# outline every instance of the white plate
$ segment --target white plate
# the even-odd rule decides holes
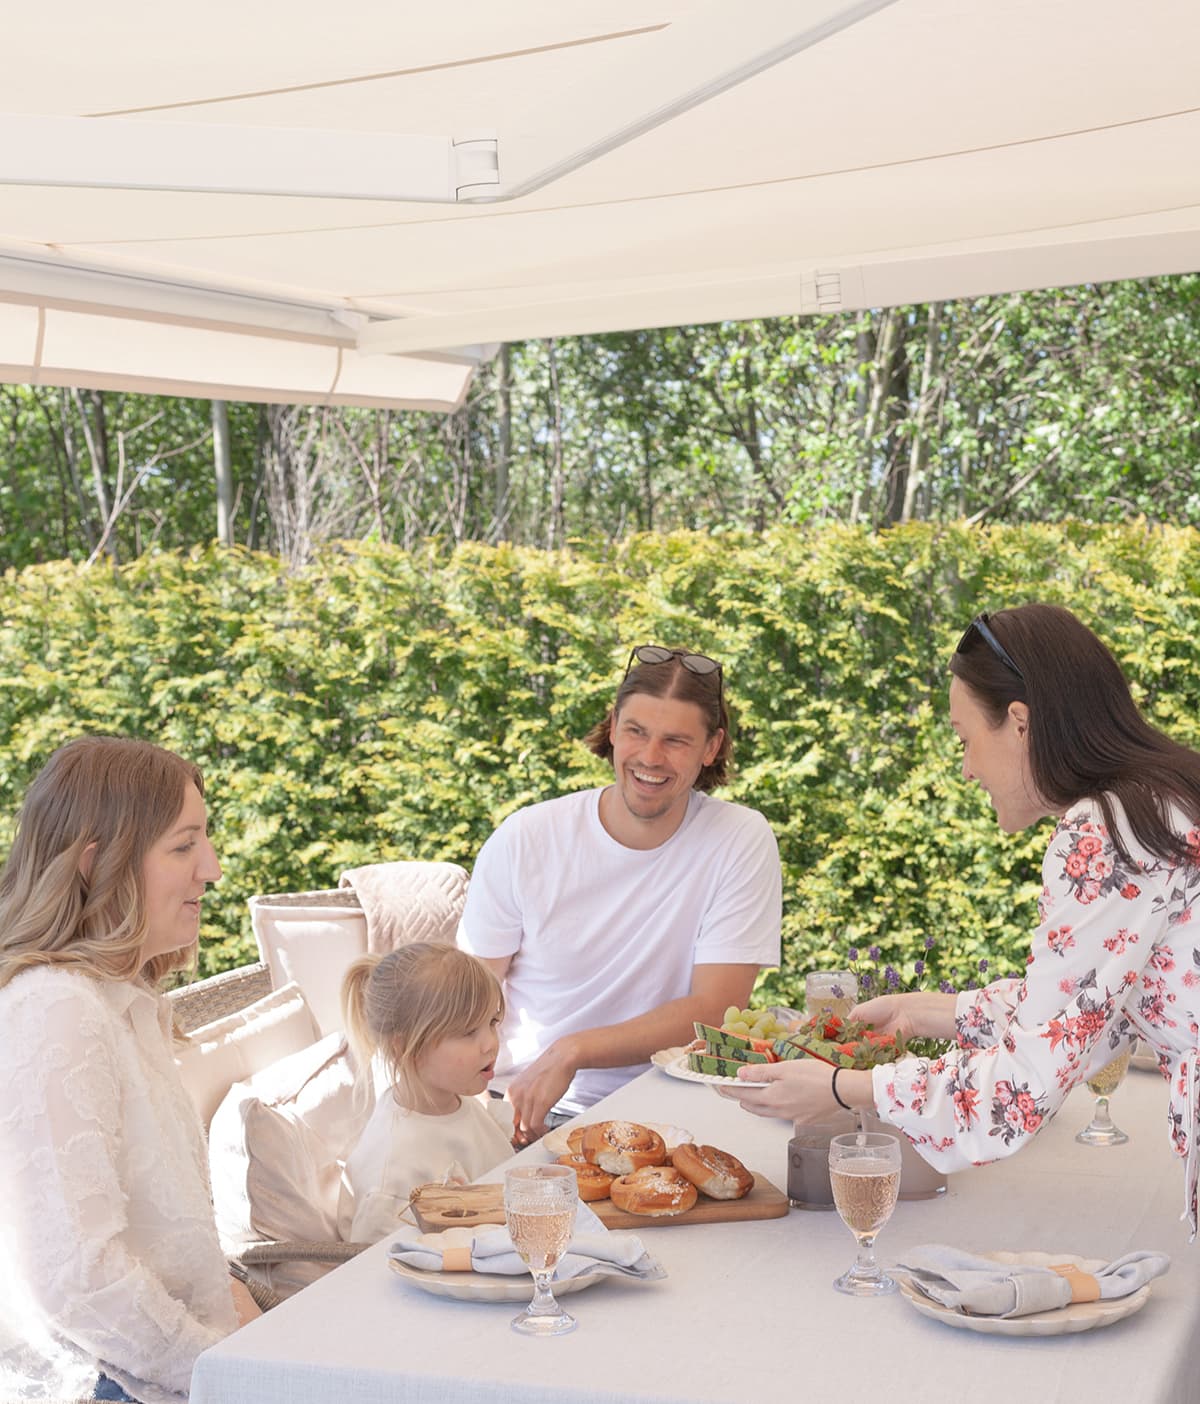
[[[677,1060],[685,1051],[684,1046],[677,1046],[661,1050],[652,1054],[650,1060],[653,1065],[665,1071],[670,1072],[669,1065]]]
[[[550,1154],[557,1156],[569,1153],[568,1137],[572,1131],[588,1123],[571,1122],[550,1131],[542,1138],[540,1143]],[[670,1125],[647,1121],[635,1123],[658,1133],[662,1138],[668,1150],[682,1143],[691,1143],[694,1139],[692,1133],[682,1128]]]
[[[430,1294],[463,1300],[527,1303],[533,1296],[532,1274],[516,1275],[487,1274],[471,1271],[448,1272],[419,1269],[389,1258],[388,1263],[394,1272]],[[466,1228],[453,1228],[439,1233],[421,1235],[419,1242],[439,1247],[469,1244],[477,1231]],[[604,1273],[586,1273],[560,1282],[555,1280],[552,1285],[556,1297],[579,1291],[601,1280]]]
[[[673,1077],[688,1081],[720,1087],[756,1085],[752,1080],[744,1080],[739,1078],[698,1073],[688,1066],[686,1051],[681,1051],[673,1061],[660,1064],[661,1070]],[[752,1067],[757,1065],[747,1064]]]
[[[1044,1336],[1082,1332],[1111,1324],[1140,1310],[1149,1298],[1150,1287],[1148,1283],[1126,1297],[1083,1303],[1074,1303],[1058,1309],[1014,1318],[1002,1318],[966,1315],[927,1299],[897,1273],[901,1292],[919,1312],[952,1327],[990,1334],[1018,1336]],[[1104,1260],[1062,1253],[1025,1252],[995,1252],[982,1255],[1000,1263],[1016,1263],[1039,1266],[1062,1263],[1070,1263],[1090,1273],[1106,1265]]]

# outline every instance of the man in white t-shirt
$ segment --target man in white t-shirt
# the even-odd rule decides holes
[[[613,784],[529,806],[506,819],[484,845],[476,860],[458,936],[459,945],[484,960],[504,983],[507,1007],[492,1091],[503,1091],[512,1104],[518,1139],[529,1139],[590,1105],[644,1070],[653,1051],[691,1040],[693,1020],[719,1024],[727,1006],[746,1004],[759,969],[779,964],[782,882],[776,840],[762,814],[707,793],[725,780],[731,749],[720,664],[688,650],[636,647],[610,713],[585,739],[591,749],[613,763]]]

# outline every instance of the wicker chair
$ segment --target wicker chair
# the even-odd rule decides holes
[[[206,1024],[240,1010],[271,992],[272,987],[270,972],[264,963],[259,962],[201,980],[174,990],[168,994],[177,1027],[181,1033],[189,1033]]]
[[[271,973],[264,963],[259,962],[210,977],[179,988],[168,993],[177,1029],[188,1034],[213,1021],[237,1012],[271,992]],[[245,1285],[260,1308],[265,1311],[280,1301],[279,1295],[255,1276],[252,1269],[290,1261],[301,1261],[335,1265],[353,1258],[368,1245],[337,1242],[291,1242],[262,1240],[245,1247],[238,1257],[229,1260],[231,1274]]]

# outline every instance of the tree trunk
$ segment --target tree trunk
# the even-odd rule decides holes
[[[497,361],[497,421],[498,439],[494,489],[493,522],[489,538],[496,541],[508,539],[508,529],[511,457],[512,449],[512,417],[511,394],[512,382],[511,345],[507,342],[501,346]]]
[[[217,521],[217,540],[223,546],[230,547],[234,545],[233,515],[233,486],[230,433],[226,401],[213,399],[211,406]]]
[[[565,479],[562,434],[562,408],[555,340],[551,337],[547,342],[551,421],[551,493],[550,518],[547,545],[551,550],[561,547],[565,539]]]
[[[77,388],[71,392],[79,415],[92,470],[93,489],[99,509],[103,532],[111,533],[113,511],[108,487],[109,465],[109,449],[102,391],[87,391],[87,402],[92,408],[92,417],[88,414],[83,395]],[[104,550],[115,564],[119,555],[115,536],[109,534],[104,542]]]
[[[924,491],[928,454],[928,438],[925,431],[931,405],[935,397],[935,382],[938,371],[938,356],[943,306],[942,302],[933,302],[928,307],[925,344],[919,392],[914,420],[907,477],[900,518],[903,523],[911,521],[917,508],[918,497]]]

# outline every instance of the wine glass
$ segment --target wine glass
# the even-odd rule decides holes
[[[511,1322],[513,1331],[539,1336],[560,1335],[575,1329],[578,1322],[558,1305],[549,1286],[556,1266],[571,1240],[578,1200],[577,1178],[573,1167],[558,1165],[534,1165],[511,1168],[505,1172],[504,1198],[507,1227],[515,1249],[533,1273],[535,1291],[529,1306]]]
[[[835,1205],[843,1221],[859,1241],[856,1262],[833,1283],[835,1289],[853,1296],[871,1297],[894,1292],[898,1285],[880,1269],[874,1254],[874,1242],[878,1232],[891,1216],[897,1201],[901,1175],[901,1153],[898,1138],[889,1134],[857,1132],[835,1136],[830,1140],[829,1155],[830,1180]]]
[[[1132,1052],[1132,1044],[1124,1052],[1101,1068],[1087,1083],[1088,1088],[1097,1098],[1092,1119],[1088,1126],[1074,1137],[1079,1143],[1095,1146],[1112,1146],[1126,1143],[1130,1137],[1115,1125],[1109,1112],[1108,1098],[1123,1081],[1129,1066]]]

